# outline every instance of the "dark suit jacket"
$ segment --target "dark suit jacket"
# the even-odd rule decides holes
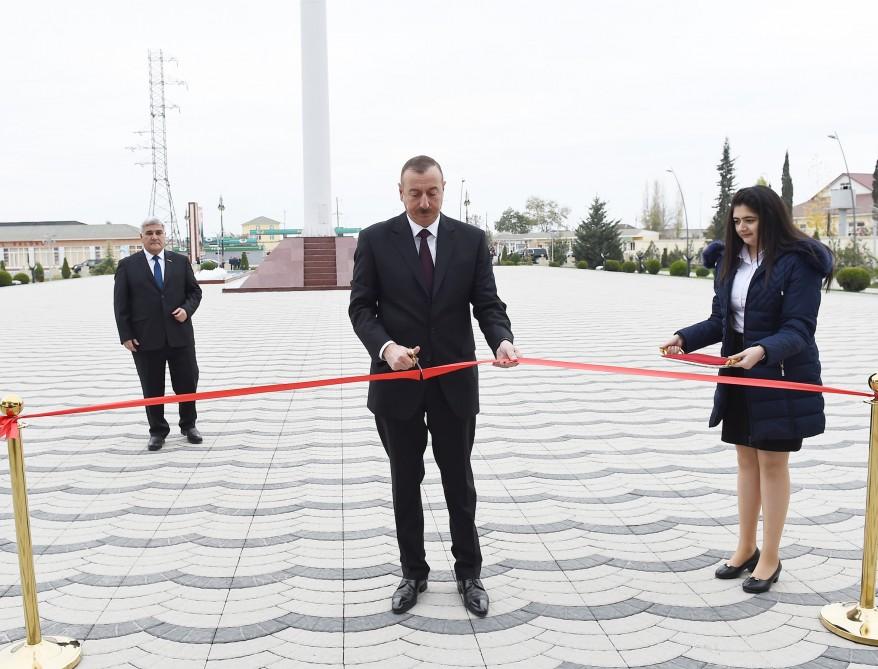
[[[475,346],[469,305],[493,353],[504,340],[513,341],[510,322],[506,314],[506,305],[498,298],[485,233],[478,228],[440,215],[432,295],[427,294],[415,243],[406,214],[402,215],[368,227],[359,234],[355,258],[349,314],[355,331],[372,358],[371,373],[389,372],[389,365],[378,357],[381,347],[390,340],[407,347],[421,346],[420,361],[423,368],[475,359]],[[423,382],[403,381],[371,382],[368,395],[368,408],[376,415],[409,418],[423,400]],[[456,414],[464,419],[479,412],[477,369],[471,368],[440,377],[438,381],[448,402]]]
[[[154,279],[153,270],[147,256],[141,251],[119,261],[115,276],[114,299],[114,310],[120,342],[136,338],[140,344],[137,350],[159,350],[166,346],[179,347],[194,345],[192,318],[201,301],[202,293],[187,257],[165,249],[164,291],[159,291]],[[182,323],[177,322],[170,313],[180,306],[188,313],[188,318]]]

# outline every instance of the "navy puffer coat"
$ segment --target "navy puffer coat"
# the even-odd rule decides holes
[[[821,367],[814,335],[821,296],[821,282],[832,271],[833,257],[826,245],[812,240],[801,240],[792,250],[779,254],[767,278],[764,267],[759,267],[752,278],[746,300],[743,337],[744,348],[760,345],[765,349],[765,358],[750,370],[720,370],[720,374],[733,374],[751,378],[772,379],[821,384]],[[825,426],[823,394],[780,389],[742,387],[747,402],[752,440],[799,439],[823,433]],[[712,313],[707,320],[677,331],[684,341],[684,350],[690,352],[721,341],[723,356],[736,354],[730,307],[730,296],[734,273],[724,283],[720,278],[721,259],[724,249],[723,242],[713,242],[703,253],[704,266],[711,268],[716,267]],[[730,386],[718,383],[709,425],[715,426],[724,418]]]

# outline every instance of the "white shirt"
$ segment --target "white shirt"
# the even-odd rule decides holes
[[[431,234],[427,239],[428,247],[430,251],[434,266],[435,268],[436,260],[436,254],[438,231],[439,215],[433,223],[425,228],[412,220],[407,213],[407,219],[411,229],[416,250],[419,255],[420,251],[421,240],[418,236],[423,229],[427,229]],[[390,340],[383,344],[379,352],[379,359],[383,360],[385,351],[388,345],[395,342]]]
[[[743,333],[744,327],[744,318],[747,296],[752,278],[763,261],[763,251],[759,252],[755,260],[751,259],[748,246],[744,245],[739,254],[740,261],[733,280],[730,299],[730,307],[733,320],[733,329],[738,333]]]
[[[411,228],[416,249],[419,255],[421,241],[418,236],[423,229],[428,230],[431,234],[427,239],[428,247],[430,251],[434,266],[436,262],[436,252],[438,232],[438,227],[439,217],[429,226],[425,228],[421,225],[417,224],[407,215],[407,219]]]
[[[436,262],[436,250],[437,246],[439,215],[432,224],[426,228],[431,234],[427,239],[428,246],[430,250],[434,266]],[[407,219],[411,229],[416,249],[419,255],[421,240],[417,235],[425,228],[421,225],[417,224],[407,215]],[[387,347],[394,342],[391,340],[383,344],[379,351],[379,359],[384,360],[384,354]]]
[[[155,262],[153,259],[156,255],[144,249],[143,252],[147,259],[150,271],[154,276],[155,270]],[[165,260],[164,249],[162,249],[158,255],[159,259],[159,264],[161,268],[162,276],[163,282],[166,276],[165,267]]]

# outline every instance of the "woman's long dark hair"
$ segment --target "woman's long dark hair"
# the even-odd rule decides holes
[[[733,217],[735,207],[742,205],[752,210],[758,217],[758,245],[763,254],[762,264],[764,265],[767,279],[778,256],[795,248],[802,249],[801,242],[806,241],[813,242],[803,247],[816,258],[818,253],[815,242],[793,224],[790,213],[781,198],[769,187],[757,185],[738,190],[733,196],[726,221],[725,248],[720,278],[724,282],[732,279],[737,269],[739,255],[744,243],[736,232]],[[831,270],[823,282],[828,290],[835,273]]]

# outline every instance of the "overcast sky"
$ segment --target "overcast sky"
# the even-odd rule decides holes
[[[530,194],[571,207],[571,224],[581,219],[595,194],[607,201],[611,215],[633,224],[641,209],[644,185],[658,178],[673,201],[677,187],[666,168],[674,168],[684,189],[691,227],[710,222],[723,138],[729,136],[740,186],[764,176],[779,190],[784,151],[789,150],[797,203],[807,198],[844,170],[839,146],[825,135],[838,131],[852,172],[873,172],[878,156],[878,88],[875,71],[878,1],[856,0],[839,4],[805,1],[713,2],[549,0],[328,0],[333,195],[341,200],[342,225],[362,227],[402,211],[396,187],[400,165],[410,156],[426,152],[442,163],[447,181],[444,212],[457,217],[463,178],[475,213],[494,221],[506,207],[521,209]],[[125,147],[143,141],[132,132],[149,128],[147,49],[160,48],[179,61],[166,74],[188,84],[168,88],[168,100],[181,106],[168,115],[169,174],[179,219],[188,200],[204,207],[206,232],[218,230],[217,199],[224,196],[226,228],[237,232],[244,221],[262,215],[302,226],[302,180],[299,4],[295,1],[36,1],[4,3],[0,28],[0,220],[71,220],[138,224],[147,213],[151,184],[148,152],[130,153]]]

